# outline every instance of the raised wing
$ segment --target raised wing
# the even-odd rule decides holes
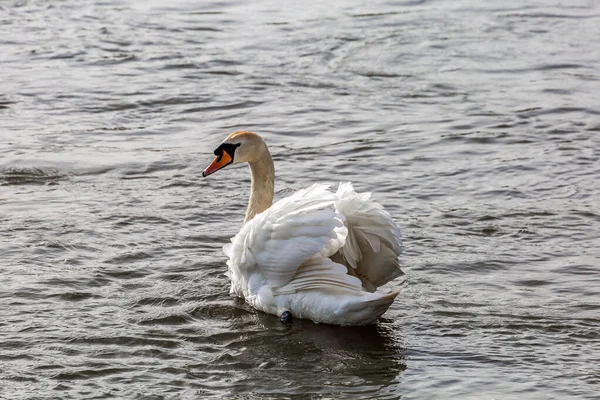
[[[398,258],[401,252],[401,234],[399,228],[390,215],[380,204],[370,200],[370,193],[356,193],[350,183],[340,183],[337,193],[338,199],[335,204],[337,211],[344,215],[348,232],[345,244],[332,259],[345,264],[349,266],[349,273],[356,275],[362,282],[365,289],[372,292],[378,287],[403,274],[399,266]]]
[[[230,268],[234,265],[246,274],[258,271],[266,278],[268,286],[275,290],[289,284],[303,264],[310,260],[328,257],[337,252],[345,242],[347,230],[344,224],[344,217],[336,211],[334,206],[337,196],[328,189],[328,185],[316,184],[279,201],[244,225],[240,231],[224,249],[229,261]]]

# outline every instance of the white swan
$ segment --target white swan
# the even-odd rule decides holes
[[[376,288],[401,275],[398,260],[401,249],[400,230],[391,217],[379,204],[369,200],[370,193],[357,194],[350,183],[340,183],[337,192],[331,192],[326,184],[315,184],[273,204],[274,186],[274,165],[266,143],[259,135],[245,130],[230,134],[214,151],[215,159],[201,174],[207,176],[230,164],[248,162],[251,174],[251,192],[244,224],[239,232],[223,249],[228,258],[228,275],[231,280],[231,293],[242,298],[256,309],[279,316],[285,324],[294,317],[310,319],[317,323],[326,323],[340,325],[364,325],[374,323],[388,308],[399,292],[374,293]]]

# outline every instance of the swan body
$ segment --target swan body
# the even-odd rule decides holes
[[[297,318],[309,319],[315,322],[342,325],[364,325],[374,323],[391,305],[399,292],[377,293],[376,288],[403,274],[397,262],[401,249],[400,229],[381,205],[371,200],[369,193],[356,193],[350,183],[340,183],[336,191],[331,191],[329,185],[315,184],[273,204],[274,171],[273,163],[264,140],[254,133],[243,131],[233,133],[215,150],[216,158],[202,175],[208,175],[232,163],[249,162],[252,178],[252,189],[245,222],[238,234],[223,248],[228,260],[228,275],[231,281],[231,294],[242,298],[253,307],[261,311],[279,316],[286,312]]]

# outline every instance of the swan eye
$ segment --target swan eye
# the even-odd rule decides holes
[[[223,155],[224,150],[233,160],[236,148],[240,146],[242,144],[240,143],[235,144],[229,143],[221,143],[214,151],[215,156],[219,157],[218,161],[219,160],[220,160]]]

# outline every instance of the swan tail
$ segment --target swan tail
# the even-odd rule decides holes
[[[355,301],[350,302],[339,308],[335,313],[340,318],[345,321],[345,325],[366,325],[374,323],[386,312],[393,302],[396,297],[399,293],[397,290],[392,292],[380,294],[378,293],[367,294],[361,297],[355,298]]]

